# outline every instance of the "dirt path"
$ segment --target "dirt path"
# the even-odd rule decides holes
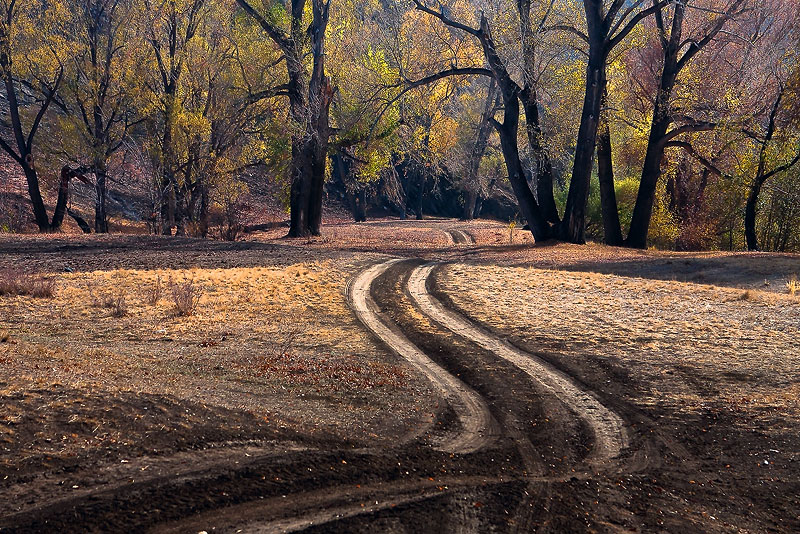
[[[408,289],[414,301],[424,313],[440,324],[519,367],[541,386],[549,390],[588,424],[594,433],[595,444],[591,459],[595,462],[600,462],[618,457],[623,448],[627,447],[628,439],[622,418],[603,404],[590,393],[580,388],[572,379],[549,364],[530,354],[521,350],[489,333],[457,313],[446,308],[428,292],[426,284],[437,263],[429,263],[415,268],[408,281]]]
[[[486,404],[480,396],[462,382],[439,366],[413,344],[397,328],[380,316],[380,312],[370,294],[371,286],[375,279],[400,260],[389,261],[371,266],[360,273],[348,286],[348,299],[355,313],[361,322],[393,351],[406,360],[430,381],[446,400],[458,418],[458,428],[439,438],[435,448],[443,451],[457,453],[467,453],[476,451],[487,446],[493,438],[495,425]]]
[[[440,399],[406,427],[385,427],[390,440],[353,444],[336,441],[314,441],[303,434],[266,443],[231,443],[213,451],[192,450],[169,456],[131,458],[131,463],[114,464],[102,459],[79,466],[69,476],[76,486],[58,486],[68,475],[55,473],[22,482],[5,497],[22,499],[16,513],[0,518],[0,534],[43,532],[263,532],[444,533],[691,532],[726,533],[749,512],[736,486],[701,472],[705,449],[684,447],[697,427],[679,432],[624,400],[621,392],[630,385],[625,378],[582,358],[565,364],[549,354],[531,355],[480,324],[482,317],[457,308],[436,282],[436,265],[419,260],[390,259],[367,266],[348,283],[347,296],[355,315],[369,331],[434,385]],[[430,388],[393,390],[404,398],[429,394]],[[729,523],[718,522],[719,510],[728,511]],[[724,459],[731,470],[745,463]]]

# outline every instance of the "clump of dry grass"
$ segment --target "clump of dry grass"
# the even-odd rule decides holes
[[[158,274],[153,284],[145,290],[145,302],[150,306],[155,306],[159,301],[161,299],[163,286],[161,277]]]
[[[128,315],[128,307],[125,293],[121,291],[112,297],[111,301],[111,305],[109,306],[112,311],[112,317],[119,318],[124,317]]]
[[[187,317],[194,315],[202,295],[202,289],[199,285],[195,284],[194,280],[189,279],[181,282],[169,281],[168,286],[175,307],[175,311],[178,316]]]
[[[0,272],[0,296],[10,296],[14,295],[23,296],[31,296],[35,298],[51,298],[55,295],[56,280],[40,275],[25,273],[18,269],[2,269]]]
[[[800,291],[800,283],[796,276],[791,276],[786,285],[789,295],[794,296]]]

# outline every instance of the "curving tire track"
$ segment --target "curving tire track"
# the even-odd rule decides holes
[[[467,232],[462,230],[454,229],[446,230],[446,232],[453,244],[460,245],[474,245],[475,241],[473,237]]]
[[[433,320],[457,334],[474,342],[485,349],[510,362],[525,372],[534,380],[557,397],[588,424],[594,433],[595,445],[589,458],[594,464],[616,458],[628,445],[628,435],[622,418],[615,412],[601,403],[595,396],[579,387],[571,378],[548,363],[494,336],[461,315],[445,307],[427,291],[427,280],[438,263],[428,263],[414,269],[408,281],[408,289],[412,298],[422,311]]]
[[[370,293],[373,281],[401,259],[396,259],[374,265],[362,271],[348,285],[347,294],[350,305],[361,322],[393,351],[406,360],[421,373],[426,376],[448,402],[454,411],[459,421],[459,428],[446,434],[437,441],[436,449],[447,452],[458,453],[468,453],[477,451],[489,445],[494,439],[494,423],[487,404],[477,393],[437,364],[426,355],[395,327],[382,317]]]

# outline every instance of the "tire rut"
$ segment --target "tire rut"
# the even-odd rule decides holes
[[[595,446],[590,458],[592,462],[598,464],[617,458],[630,442],[623,419],[615,412],[603,404],[591,393],[582,389],[567,375],[546,362],[526,352],[491,334],[459,314],[445,307],[427,291],[427,280],[438,263],[428,263],[414,269],[409,279],[408,288],[411,297],[424,313],[438,323],[459,335],[472,341],[501,358],[510,362],[525,372],[541,386],[553,394],[585,421],[592,430],[595,438]]]
[[[453,244],[460,245],[474,245],[475,241],[473,237],[467,232],[462,230],[454,229],[446,230],[446,232]]]
[[[456,414],[459,428],[440,438],[435,448],[442,451],[462,454],[476,451],[486,447],[493,441],[496,425],[493,421],[487,405],[479,395],[460,380],[438,365],[415,345],[382,315],[370,293],[373,281],[395,264],[403,260],[390,260],[370,267],[356,276],[348,286],[347,291],[348,299],[358,319],[377,337],[394,352],[403,358],[430,381],[430,382],[448,402]]]

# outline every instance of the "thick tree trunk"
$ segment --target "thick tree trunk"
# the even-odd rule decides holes
[[[757,205],[760,192],[764,182],[761,175],[758,175],[751,184],[746,204],[744,221],[746,244],[748,250],[755,251],[759,250],[758,240],[756,230],[756,221]]]
[[[539,207],[545,220],[554,225],[559,224],[560,220],[554,196],[554,184],[552,164],[542,142],[543,138],[540,121],[538,102],[535,89],[531,87],[523,91],[521,95],[526,118],[526,128],[529,144],[535,164],[536,194]]]
[[[465,191],[464,206],[462,220],[471,220],[475,218],[475,213],[477,204],[478,196],[478,191],[475,189],[469,189]]]
[[[301,144],[301,139],[293,140],[292,147],[290,201],[290,227],[287,237],[306,237],[310,235],[309,216],[308,208],[311,188],[310,184],[312,161],[311,148],[308,142]]]
[[[587,82],[575,153],[572,173],[564,216],[559,227],[558,233],[560,240],[580,244],[585,243],[585,221],[591,176],[593,168],[599,117],[602,109],[603,91],[606,86],[606,56],[603,50],[604,45],[600,44],[590,47],[590,54],[586,76]],[[600,43],[604,42],[601,36]]]
[[[542,242],[552,237],[550,226],[543,216],[528,183],[519,155],[517,140],[519,115],[519,102],[515,95],[513,98],[505,98],[504,123],[494,123],[500,136],[501,146],[506,164],[509,179],[523,215],[536,242]]]
[[[657,104],[656,115],[652,124],[639,187],[627,239],[624,245],[634,248],[645,248],[647,244],[647,238],[658,181],[661,174],[661,164],[664,154],[665,147],[663,142],[671,120],[667,117],[666,99],[663,104]]]
[[[683,45],[681,37],[682,33],[683,16],[686,8],[685,4],[676,3],[669,40],[662,41],[664,60],[660,82],[654,105],[653,115],[646,153],[641,176],[640,184],[629,230],[625,245],[634,248],[646,248],[647,239],[658,180],[661,174],[661,165],[665,149],[666,135],[672,121],[670,113],[670,101],[680,68],[679,63],[680,50]],[[657,24],[664,25],[659,14],[657,14]]]
[[[530,187],[520,159],[518,144],[518,135],[520,111],[520,88],[511,78],[495,47],[486,18],[482,16],[480,23],[480,39],[487,62],[497,81],[504,103],[504,115],[502,124],[492,119],[492,123],[500,134],[501,146],[511,185],[523,216],[526,220],[535,241],[540,242],[553,237],[551,228],[541,211],[537,201]]]
[[[50,226],[50,231],[57,231],[61,228],[66,211],[69,193],[69,184],[72,174],[68,166],[61,169],[57,200]]]
[[[29,154],[24,157],[23,171],[26,177],[29,195],[31,200],[35,220],[40,232],[46,232],[50,231],[50,223],[40,190],[38,175],[34,166],[32,156]]]
[[[598,174],[601,202],[601,208],[604,232],[604,243],[612,246],[621,246],[623,242],[614,182],[614,176],[610,128],[608,122],[604,121],[598,136],[597,151]]]

